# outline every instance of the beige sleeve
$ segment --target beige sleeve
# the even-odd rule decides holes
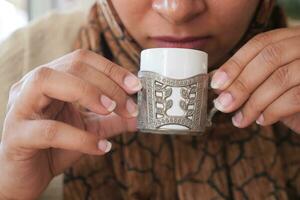
[[[26,29],[21,29],[16,32],[0,45],[0,127],[2,131],[3,122],[6,112],[6,108],[8,97],[9,90],[12,84],[18,81],[21,77],[23,73],[23,69],[25,60],[24,55],[25,49],[24,31],[25,33]]]
[[[86,18],[86,10],[73,10],[75,11],[63,12],[52,12],[37,20],[29,24],[28,26],[17,31],[13,34],[5,41],[0,46],[0,128],[2,129],[8,96],[9,89],[13,83],[17,82],[24,75],[39,65],[47,63],[64,55],[72,51],[72,47],[81,26]]]

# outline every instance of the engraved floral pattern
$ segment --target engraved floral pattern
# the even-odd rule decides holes
[[[166,125],[179,125],[187,127],[190,131],[184,131],[185,134],[192,132],[200,133],[204,131],[207,124],[207,88],[208,78],[207,74],[202,74],[186,79],[173,79],[165,77],[153,72],[146,72],[144,71],[139,73],[143,86],[143,90],[138,93],[138,103],[141,111],[138,118],[138,128],[141,130],[148,130],[156,132],[163,129],[162,127]],[[168,116],[167,111],[172,108],[174,101],[170,98],[174,88],[181,88],[180,92],[182,99],[179,104],[185,115],[179,116]]]
[[[155,99],[156,117],[157,119],[166,117],[167,116],[168,116],[167,112],[173,105],[173,100],[169,99],[168,99],[172,94],[172,89],[170,86],[164,85],[160,82],[159,81],[155,81]]]
[[[185,117],[191,120],[193,119],[193,116],[195,112],[195,108],[197,92],[197,84],[193,84],[186,87],[181,88],[181,97],[184,99],[180,101],[180,106],[183,111],[184,109],[185,115]]]

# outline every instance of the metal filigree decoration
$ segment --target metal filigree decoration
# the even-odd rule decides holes
[[[193,116],[195,112],[194,108],[195,108],[196,99],[197,85],[198,84],[196,84],[181,88],[181,97],[184,99],[180,101],[180,106],[183,111],[184,109],[185,115],[185,117],[191,120],[192,120]]]
[[[163,118],[166,116],[167,116],[167,111],[173,106],[173,102],[171,99],[167,100],[172,94],[172,88],[168,86],[163,85],[163,83],[157,81],[156,80],[154,84],[155,86],[155,95],[156,99],[155,103],[156,113],[156,119]]]
[[[204,132],[207,124],[207,98],[208,78],[208,74],[202,74],[186,79],[173,79],[165,77],[153,72],[144,71],[139,73],[143,87],[143,88],[138,94],[138,102],[140,113],[138,117],[138,127],[140,131],[145,132],[163,133],[167,134],[170,133],[170,129],[164,127],[168,125],[179,125],[187,128],[187,130],[177,131],[172,130],[172,133],[176,132],[184,134]],[[172,99],[172,93],[175,88],[179,88],[181,98],[178,105],[182,110],[184,114],[181,116],[172,116],[168,114],[168,110],[172,109],[174,105],[174,99]]]

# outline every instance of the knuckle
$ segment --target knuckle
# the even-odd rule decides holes
[[[118,68],[114,63],[110,62],[106,62],[106,65],[104,67],[104,73],[109,77],[114,77],[118,75],[119,74],[119,70]]]
[[[48,121],[50,122],[46,122],[46,124],[44,126],[44,130],[43,135],[46,142],[51,142],[55,139],[58,132],[58,124],[54,122]]]
[[[74,58],[74,60],[79,61],[83,60],[85,57],[86,59],[86,57],[89,53],[89,51],[84,49],[78,49],[73,52]]]
[[[260,49],[267,45],[271,40],[271,38],[270,33],[266,32],[265,33],[261,33],[257,35],[252,39],[252,43],[256,48]]]
[[[275,72],[272,77],[273,80],[271,81],[273,82],[278,86],[282,88],[283,88],[287,87],[289,83],[289,79],[290,75],[289,72],[289,68],[285,66],[286,67],[282,67],[275,71]]]
[[[241,92],[248,94],[250,93],[250,89],[247,85],[246,81],[240,78],[238,78],[234,83],[236,89],[240,91]]]
[[[279,44],[275,44],[275,43],[268,45],[262,52],[261,54],[263,61],[269,65],[276,66],[280,64],[281,62],[281,48]]]
[[[234,71],[239,72],[243,70],[243,66],[240,60],[234,57],[230,59],[228,64],[230,65],[227,65],[231,67],[229,68]]]
[[[51,75],[51,73],[54,71],[50,68],[46,67],[41,67],[37,69],[36,69],[34,73],[32,74],[31,81],[34,83],[41,83],[48,79]]]
[[[82,62],[78,61],[75,61],[68,67],[67,72],[69,72],[71,74],[76,75],[80,75],[85,74],[87,70],[85,66],[84,66]]]

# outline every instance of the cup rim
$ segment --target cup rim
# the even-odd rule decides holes
[[[147,53],[154,51],[162,50],[173,51],[186,51],[184,52],[188,51],[200,54],[201,56],[205,56],[208,57],[208,53],[205,52],[200,50],[195,49],[183,48],[167,48],[163,47],[165,48],[150,48],[142,50],[141,54],[142,52],[142,54]]]

